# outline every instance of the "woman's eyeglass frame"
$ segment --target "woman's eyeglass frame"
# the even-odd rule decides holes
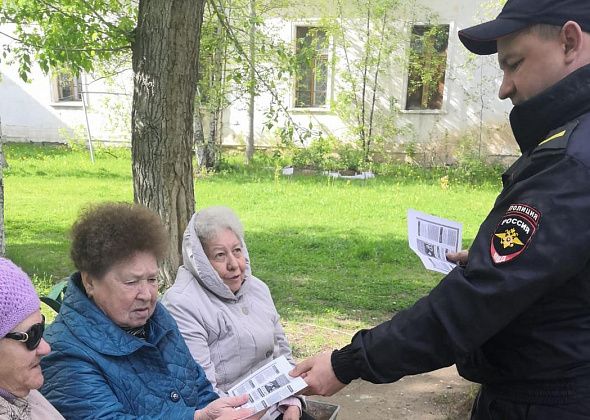
[[[42,322],[33,325],[25,332],[11,332],[5,335],[5,339],[6,338],[12,339],[24,343],[27,349],[31,351],[36,349],[39,345],[43,336],[44,331],[45,327],[45,318],[42,314]]]

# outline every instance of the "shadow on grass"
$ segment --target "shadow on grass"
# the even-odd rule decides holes
[[[88,179],[94,181],[98,178],[102,180],[118,180],[132,182],[131,169],[129,169],[129,173],[121,173],[98,167],[88,170],[77,167],[73,167],[69,168],[64,168],[59,172],[45,171],[39,168],[33,169],[25,169],[21,168],[17,169],[10,169],[5,172],[5,176],[8,178],[13,177],[21,177],[32,176],[40,178],[53,179],[62,179],[65,177],[76,179]]]
[[[345,232],[313,227],[302,229],[289,229],[248,233],[246,238],[249,248],[254,274],[269,285],[278,310],[287,321],[291,316],[301,319],[303,313],[312,318],[324,315],[362,320],[382,318],[384,313],[390,314],[408,306],[427,293],[443,276],[426,271],[408,246],[407,240],[393,239],[387,236],[369,237],[361,232],[352,230]]]
[[[88,151],[81,149],[73,149],[65,145],[49,145],[37,146],[29,144],[8,144],[4,149],[8,165],[3,174],[8,178],[13,177],[29,177],[52,178],[72,177],[78,179],[89,178],[94,179],[99,178],[113,180],[127,180],[131,183],[131,163],[129,149],[120,149],[98,148],[94,151],[95,163],[91,163]]]
[[[39,144],[35,143],[8,143],[3,146],[3,150],[6,155],[7,160],[14,158],[39,159],[40,160],[50,157],[64,157],[69,155],[73,152],[70,147],[64,144],[51,144],[43,143]]]
[[[328,319],[331,326],[340,323],[345,329],[347,324],[375,323],[412,304],[436,285],[443,276],[424,269],[419,260],[408,247],[407,240],[385,236],[370,236],[353,228],[347,231],[333,230],[321,227],[291,227],[270,231],[248,232],[246,238],[248,245],[254,274],[268,284],[278,310],[286,321],[305,322],[309,320]],[[31,275],[55,282],[74,271],[69,256],[70,242],[65,228],[58,226],[49,226],[44,222],[13,222],[7,223],[7,255]],[[19,237],[19,242],[12,241],[11,237]]]
[[[13,159],[27,159],[44,160],[48,158],[65,157],[70,157],[74,154],[78,154],[88,156],[89,152],[85,146],[81,147],[73,148],[69,145],[56,143],[8,143],[3,146],[3,150],[8,160]],[[99,158],[103,156],[117,159],[122,158],[129,159],[130,153],[129,149],[121,148],[95,147],[94,152],[95,157]]]
[[[35,221],[6,221],[6,255],[30,275],[45,279],[44,281],[52,281],[56,282],[73,271],[73,266],[69,257],[70,243],[66,227],[62,225],[51,225],[41,218]]]

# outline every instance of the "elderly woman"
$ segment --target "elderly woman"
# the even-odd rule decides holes
[[[265,283],[252,275],[248,253],[244,240],[244,230],[236,215],[227,207],[211,207],[194,214],[185,231],[183,245],[183,263],[178,272],[175,283],[165,294],[162,301],[176,321],[193,357],[205,370],[207,377],[217,392],[222,395],[243,378],[265,364],[282,355],[292,362],[291,352],[269,290]],[[299,419],[301,415],[301,402],[297,397],[290,397],[268,411],[264,418],[273,419],[282,414],[285,420]]]
[[[202,369],[193,359],[173,319],[157,300],[158,292],[158,262],[164,256],[167,245],[167,235],[158,216],[147,209],[137,205],[119,203],[99,205],[86,211],[73,226],[71,256],[78,271],[71,276],[60,312],[54,322],[46,331],[45,337],[54,349],[41,363],[46,380],[42,392],[66,418],[136,419],[141,418],[192,419],[239,419],[251,414],[251,410],[233,408],[244,403],[247,397],[226,398],[218,399]]]
[[[0,419],[23,419],[40,420],[63,419],[59,412],[36,390],[43,385],[44,380],[40,365],[40,358],[49,353],[50,347],[42,337],[44,329],[44,319],[40,311],[40,301],[28,276],[12,262],[0,257]]]

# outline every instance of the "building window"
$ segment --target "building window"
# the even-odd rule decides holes
[[[406,103],[405,110],[438,110],[442,109],[448,46],[449,25],[413,25],[411,34]]]
[[[295,97],[295,107],[300,108],[325,108],[327,105],[328,81],[328,45],[326,31],[318,27],[304,26],[298,26],[296,29],[296,49],[298,60],[298,64],[296,76]]]
[[[82,81],[80,76],[75,76],[65,72],[60,72],[54,76],[52,81],[53,87],[53,99],[55,102],[82,101]]]

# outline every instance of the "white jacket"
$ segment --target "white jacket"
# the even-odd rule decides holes
[[[251,274],[250,261],[246,246],[242,240],[243,251],[246,261],[245,279],[239,291],[235,295],[223,282],[208,260],[194,227],[195,216],[193,216],[184,234],[183,245],[183,265],[179,268],[174,285],[163,295],[162,302],[175,319],[193,357],[204,369],[208,378],[216,392],[221,396],[244,377],[275,358],[284,354],[293,365],[292,355],[269,290],[266,284]]]
[[[0,420],[10,420],[14,419],[25,420],[64,420],[60,413],[36,390],[31,390],[27,397],[23,398],[17,398],[11,402],[1,397],[0,398]]]

